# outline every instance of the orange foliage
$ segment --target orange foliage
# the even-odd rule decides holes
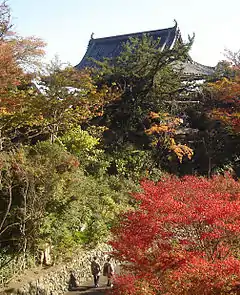
[[[240,132],[240,71],[236,72],[234,78],[231,79],[225,78],[222,79],[213,83],[209,83],[210,88],[213,92],[214,98],[216,101],[216,107],[208,113],[209,117],[219,120],[227,126],[231,127],[234,132]]]
[[[213,83],[209,83],[209,85],[214,91],[217,96],[217,99],[226,103],[237,103],[240,107],[240,99],[239,101],[240,93],[240,72],[238,76],[237,74],[233,79],[224,78],[221,80],[217,81]]]
[[[170,131],[170,127],[166,125],[161,125],[153,124],[149,130],[148,128],[145,132],[147,133],[145,134],[151,135],[155,133],[159,134],[160,133]]]
[[[0,79],[0,109],[2,113],[12,112],[15,107],[19,104],[21,93],[19,96],[12,93],[13,90],[23,82],[30,81],[30,76],[26,74],[26,70],[33,70],[33,67],[39,64],[40,59],[44,54],[44,49],[45,43],[40,39],[33,37],[24,38],[11,31],[11,26],[12,28],[10,9],[5,0],[0,5]]]
[[[215,119],[217,120],[221,120],[225,125],[230,126],[231,126],[234,131],[238,133],[240,132],[240,112],[235,112],[230,109],[223,109],[219,108],[217,109],[213,109],[209,115],[210,117]]]
[[[174,139],[172,137],[170,140],[170,145],[169,149],[173,151],[176,155],[181,163],[182,163],[183,156],[187,156],[189,160],[192,159],[193,155],[194,154],[192,149],[186,145],[184,144],[185,145],[180,144],[176,144]]]
[[[150,112],[149,117],[151,119],[156,119],[160,117],[159,114],[158,114],[154,112]]]
[[[20,80],[23,74],[22,70],[18,66],[15,60],[14,59],[13,48],[12,44],[6,42],[0,41],[0,69],[1,67],[0,76],[0,94],[4,92],[7,88],[18,85],[20,84]]]
[[[158,123],[153,122],[150,128],[144,131],[148,135],[153,135],[158,138],[157,139],[155,138],[152,143],[152,146],[156,146],[158,143],[160,138],[164,138],[163,142],[164,142],[167,149],[175,154],[181,163],[184,156],[187,156],[189,160],[190,159],[192,158],[193,154],[193,150],[189,147],[186,145],[180,144],[176,144],[176,143],[173,137],[176,131],[177,127],[183,123],[183,121],[181,118],[175,117],[172,116],[167,113],[159,114],[150,111],[149,118],[152,122],[156,119],[161,121]]]
[[[167,113],[158,114],[151,111],[148,118],[152,121],[156,119],[160,119],[160,123],[157,123],[153,122],[151,127],[145,131],[147,135],[158,134],[168,132],[174,133],[175,132],[175,128],[181,124],[183,122],[181,118],[175,117],[172,116]]]

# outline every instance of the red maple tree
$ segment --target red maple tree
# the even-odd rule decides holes
[[[240,199],[240,184],[228,175],[208,179],[188,176],[181,179],[174,177],[166,177],[156,184],[150,181],[142,181],[141,186],[143,191],[133,195],[139,204],[136,210],[133,210],[122,216],[120,223],[113,230],[114,237],[111,243],[114,255],[119,261],[124,263],[125,275],[116,278],[116,286],[113,290],[114,295],[134,295],[181,294],[188,295],[237,294],[240,284]]]

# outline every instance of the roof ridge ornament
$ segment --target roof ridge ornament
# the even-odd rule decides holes
[[[177,23],[176,19],[174,19],[174,20],[175,25],[173,26],[177,28],[178,27],[178,23]]]
[[[173,48],[178,40],[180,39],[181,41],[181,35],[180,30],[178,26],[178,24],[175,18],[174,20],[173,20],[175,24],[173,28],[175,32],[175,36],[170,47],[168,48],[172,49],[173,49]]]
[[[91,35],[90,39],[91,37],[91,40],[94,39],[94,32],[92,32]]]

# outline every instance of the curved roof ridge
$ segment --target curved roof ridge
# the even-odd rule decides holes
[[[113,36],[100,38],[93,38],[93,33],[90,38],[87,49],[84,56],[80,62],[76,67],[80,69],[85,67],[89,67],[96,66],[93,60],[101,61],[105,58],[113,58],[120,55],[123,49],[123,45],[130,39],[135,37],[138,38],[142,38],[143,34],[147,34],[155,40],[161,39],[160,40],[158,47],[163,49],[165,47],[172,48],[179,36],[180,32],[176,20],[174,26],[167,28],[155,30],[146,31],[120,35]]]
[[[109,40],[113,40],[128,39],[129,37],[140,36],[144,34],[153,34],[166,31],[167,32],[168,32],[177,28],[175,24],[173,27],[169,27],[169,28],[153,30],[140,32],[131,33],[118,35],[110,36],[108,37],[92,38],[91,41],[95,42]]]

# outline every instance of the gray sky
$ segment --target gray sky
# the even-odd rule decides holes
[[[191,55],[195,61],[208,65],[214,65],[223,58],[222,54],[225,47],[234,51],[240,49],[240,35],[239,37],[240,19],[239,15],[240,9],[240,0],[164,0],[45,0],[9,0],[8,2],[12,9],[13,21],[18,32],[24,36],[34,35],[42,38],[48,43],[47,50],[47,59],[52,59],[56,53],[63,62],[69,62],[73,65],[78,64],[85,52],[92,31],[95,38],[142,31],[161,29],[174,26],[173,20],[176,19],[182,34],[183,39],[186,40],[188,35],[194,32],[196,35]]]

